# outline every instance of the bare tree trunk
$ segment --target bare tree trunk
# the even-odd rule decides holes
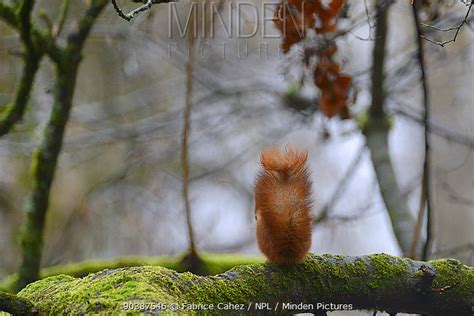
[[[373,164],[382,196],[391,220],[394,233],[397,240],[404,254],[408,254],[411,244],[413,233],[414,221],[407,207],[407,201],[403,197],[400,191],[389,155],[388,139],[390,128],[389,121],[384,108],[385,99],[384,86],[384,73],[385,49],[387,34],[387,18],[390,1],[379,0],[377,4],[376,35],[373,52],[372,83],[372,103],[369,112],[369,118],[364,130],[367,144],[370,150]]]

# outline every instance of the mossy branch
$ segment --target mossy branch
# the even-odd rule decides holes
[[[17,29],[18,25],[16,15],[14,9],[10,6],[1,2],[0,3],[0,18],[10,26]]]
[[[242,304],[244,311],[258,312],[256,303],[268,303],[273,313],[283,313],[310,312],[319,313],[323,311],[318,303],[332,303],[334,307],[324,306],[329,309],[346,304],[354,309],[370,309],[383,310],[393,314],[398,312],[417,313],[432,315],[471,315],[472,301],[474,294],[474,268],[466,266],[455,260],[445,259],[423,262],[383,254],[354,257],[328,255],[318,256],[312,255],[302,264],[289,267],[280,267],[270,264],[239,265],[223,274],[205,277],[187,273],[180,273],[161,267],[148,266],[105,270],[80,279],[62,275],[48,278],[29,285],[17,295],[30,300],[42,313],[71,313],[126,312],[126,307],[133,303],[133,312],[157,312],[160,305],[169,309],[174,302],[180,310],[187,313],[221,314],[225,311],[218,309],[218,304]],[[214,304],[214,309],[202,310],[183,310],[183,304],[194,304],[198,306]],[[284,303],[294,303],[294,309],[284,310]],[[307,305],[298,307],[299,302]]]
[[[25,112],[33,86],[34,80],[42,59],[45,53],[49,55],[52,60],[57,61],[60,49],[51,34],[42,31],[33,25],[31,14],[35,1],[28,0],[19,2],[14,6],[0,3],[0,19],[7,23],[11,27],[19,33],[23,48],[22,57],[24,64],[21,78],[16,89],[14,101],[4,107],[0,112],[0,136],[7,134],[17,122],[21,121]]]
[[[30,95],[32,89],[35,76],[39,67],[42,54],[35,51],[29,50],[24,58],[24,63],[21,78],[15,94],[15,98],[13,102],[5,107],[0,113],[0,136],[8,133],[14,125],[16,123],[21,120],[24,114]]]
[[[2,292],[0,290],[0,311],[7,312],[13,315],[21,316],[24,315],[36,315],[37,311],[29,300],[19,297],[13,294]]]
[[[24,64],[21,78],[15,94],[15,100],[1,111],[0,116],[0,137],[10,131],[14,124],[21,120],[24,114],[31,92],[35,76],[39,67],[40,62],[43,56],[43,52],[40,48],[37,41],[35,41],[36,37],[32,35],[31,11],[34,5],[34,1],[22,1],[18,6],[17,11],[11,6],[0,3],[0,18],[19,32],[24,51],[22,55]]]
[[[6,106],[0,114],[0,136],[8,133],[16,123],[22,119],[33,87],[33,82],[43,56],[47,54],[54,63],[56,72],[54,94],[54,102],[49,120],[45,129],[40,147],[36,150],[32,161],[33,183],[33,192],[27,207],[26,217],[21,233],[21,239],[23,258],[20,268],[18,281],[15,287],[17,291],[39,277],[39,269],[41,258],[42,239],[51,185],[53,180],[66,126],[71,108],[78,68],[81,58],[82,49],[94,22],[108,1],[104,0],[92,0],[88,2],[88,7],[77,23],[77,27],[67,37],[66,47],[62,47],[57,44],[56,37],[62,29],[69,2],[65,0],[64,5],[58,18],[57,32],[44,31],[36,27],[33,21],[32,13],[35,4],[34,0],[17,1],[10,5],[0,2],[0,18],[19,33],[24,49],[22,56],[24,61],[22,77],[16,91],[14,100],[11,104]]]
[[[28,205],[26,217],[21,233],[21,241],[23,257],[19,272],[19,278],[15,289],[20,290],[27,284],[38,279],[41,256],[43,233],[50,191],[62,145],[65,128],[70,114],[78,69],[81,58],[82,49],[85,41],[95,20],[107,3],[107,0],[96,0],[91,2],[88,8],[78,22],[77,29],[68,35],[66,46],[58,51],[54,59],[55,63],[54,103],[49,120],[45,128],[41,145],[35,152],[32,160],[33,186],[33,192]]]
[[[18,3],[18,11],[17,15],[18,23],[18,27],[20,32],[20,36],[27,49],[34,48],[31,34],[32,26],[31,15],[35,2],[34,0],[23,0]]]

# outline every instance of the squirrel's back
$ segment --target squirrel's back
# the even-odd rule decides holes
[[[307,151],[286,146],[284,153],[276,148],[267,149],[262,152],[260,158],[262,169],[257,177],[255,185],[255,208],[257,224],[257,242],[261,251],[265,254],[270,261],[279,264],[295,264],[304,260],[311,245],[312,221],[310,213],[311,203],[311,183],[306,165]]]

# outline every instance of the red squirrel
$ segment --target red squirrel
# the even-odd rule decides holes
[[[257,176],[255,184],[255,202],[256,234],[257,242],[260,249],[271,262],[282,265],[288,265],[300,263],[305,259],[311,245],[312,221],[310,212],[311,206],[311,183],[306,163],[308,155],[307,151],[286,145],[284,153],[277,148],[270,148],[263,150],[260,156],[260,162],[262,169]]]

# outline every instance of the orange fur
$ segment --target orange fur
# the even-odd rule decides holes
[[[257,226],[256,234],[258,246],[271,262],[284,265],[301,263],[305,258],[311,245],[312,221],[310,213],[311,203],[311,184],[308,171],[305,164],[308,156],[306,150],[300,150],[287,145],[283,153],[277,148],[266,149],[261,153],[260,160],[262,168],[256,179],[255,188],[255,207]]]

